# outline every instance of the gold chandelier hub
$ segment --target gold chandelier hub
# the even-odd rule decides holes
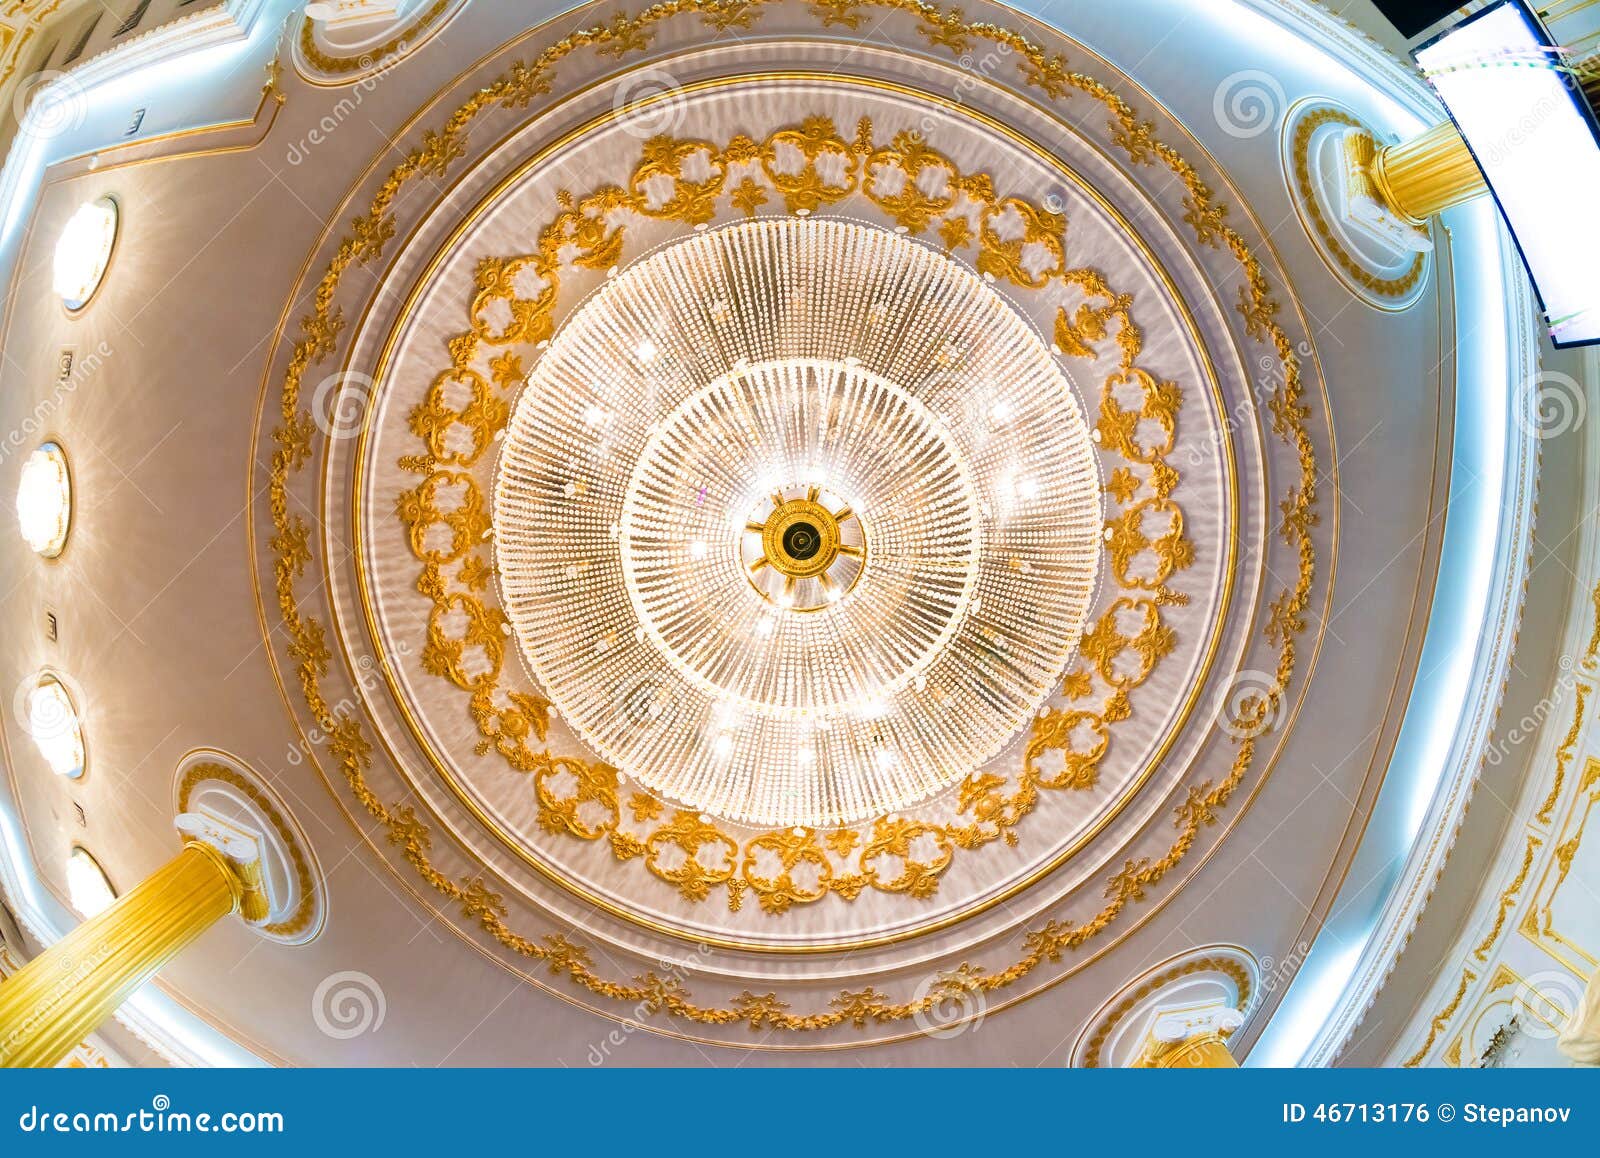
[[[742,552],[752,585],[763,598],[789,610],[815,610],[836,602],[853,587],[864,569],[867,547],[860,519],[851,505],[826,493],[819,485],[774,492],[767,500],[771,511],[746,523]]]

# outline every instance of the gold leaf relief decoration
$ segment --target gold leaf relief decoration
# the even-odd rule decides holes
[[[296,587],[312,557],[304,522],[290,511],[290,484],[309,460],[316,427],[301,400],[305,374],[334,354],[345,317],[335,299],[347,272],[378,260],[394,230],[394,201],[413,180],[445,173],[464,152],[471,125],[492,109],[526,109],[532,96],[549,91],[552,71],[568,56],[586,47],[634,52],[646,30],[676,15],[703,11],[705,0],[666,0],[635,15],[574,31],[475,91],[438,129],[425,133],[380,182],[365,213],[338,246],[312,289],[310,313],[301,318],[281,380],[267,486],[274,593],[301,695],[356,803],[383,829],[389,842],[425,883],[504,950],[545,965],[551,973],[599,998],[650,1014],[696,1023],[807,1032],[909,1021],[944,1000],[938,989],[900,1001],[871,987],[841,991],[822,1008],[803,1013],[745,994],[724,1005],[698,1002],[680,981],[650,971],[622,980],[600,973],[587,949],[556,933],[532,941],[509,926],[507,903],[478,877],[451,877],[433,863],[433,835],[410,804],[385,801],[366,780],[374,752],[360,719],[347,707],[330,704],[322,688],[328,663],[322,623],[303,610]],[[1222,776],[1192,785],[1174,815],[1175,835],[1165,854],[1131,859],[1108,882],[1102,907],[1086,920],[1050,920],[1025,935],[1022,955],[998,970],[967,964],[957,982],[981,993],[999,993],[1096,938],[1176,868],[1193,848],[1201,826],[1215,822],[1252,767],[1258,736],[1229,736],[1235,756]],[[1274,302],[1265,269],[1191,165],[1105,83],[1077,72],[1020,33],[991,24],[968,21],[962,34],[1014,53],[1022,80],[1058,100],[1075,92],[1097,101],[1109,115],[1114,140],[1134,164],[1161,164],[1185,187],[1197,240],[1226,249],[1238,262],[1251,302]],[[1281,503],[1280,538],[1300,556],[1296,574],[1276,595],[1266,637],[1278,654],[1268,708],[1282,700],[1295,673],[1315,575],[1315,527],[1319,477],[1298,350],[1274,311],[1265,314],[1262,340],[1276,355],[1283,372],[1268,403],[1274,432],[1298,458],[1298,480]],[[918,0],[814,0],[810,10],[830,21],[859,24],[864,9],[891,10],[938,21],[941,39],[957,33],[954,21]],[[978,785],[962,785],[961,797],[990,824],[1004,824],[1002,800]],[[764,8],[768,0],[749,0],[747,7]]]
[[[689,902],[706,901],[720,885],[730,909],[739,910],[747,891],[774,917],[833,895],[851,901],[868,889],[922,900],[933,896],[957,851],[1019,842],[1014,830],[1039,802],[1039,790],[1091,790],[1111,745],[1111,726],[1132,716],[1130,693],[1147,680],[1177,641],[1159,608],[1188,601],[1168,583],[1195,558],[1181,509],[1170,497],[1180,476],[1165,460],[1175,442],[1182,391],[1137,365],[1144,339],[1132,319],[1132,297],[1114,293],[1096,270],[1065,270],[1065,219],[1016,198],[997,198],[988,174],[965,174],[941,154],[906,132],[879,148],[866,118],[848,142],[829,118],[815,116],[756,141],[738,135],[721,147],[702,139],[650,138],[624,188],[609,185],[576,201],[566,194],[555,223],[541,233],[540,253],[488,259],[480,264],[467,332],[448,342],[455,365],[441,373],[409,423],[427,453],[403,456],[400,466],[428,477],[401,496],[397,509],[423,571],[416,588],[435,603],[422,656],[424,666],[473,694],[468,707],[484,738],[479,753],[494,747],[514,769],[535,774],[542,831],[587,841],[608,840],[619,860],[638,863]],[[510,713],[502,706],[503,616],[471,582],[488,572],[487,495],[471,476],[445,467],[475,461],[506,424],[515,378],[474,368],[513,331],[526,343],[549,336],[566,266],[611,267],[625,251],[629,214],[698,226],[713,220],[725,196],[734,208],[781,200],[796,214],[858,194],[913,233],[941,219],[971,223],[992,276],[1023,289],[1083,294],[1095,321],[1077,340],[1072,356],[1097,360],[1102,346],[1116,362],[1100,397],[1102,447],[1130,463],[1106,550],[1115,582],[1130,595],[1115,600],[1087,633],[1083,653],[1090,666],[1067,677],[1099,704],[1046,713],[1035,722],[1014,781],[979,772],[958,788],[958,820],[939,825],[881,820],[855,831],[849,847],[764,832],[739,843],[711,821],[691,840],[682,815],[650,828],[660,817],[622,808],[615,770],[593,779],[549,776],[552,761],[579,764],[582,758],[541,751],[549,702],[537,696],[535,713]],[[713,832],[733,847],[736,857],[712,856]],[[594,815],[578,824],[571,809],[583,805]],[[454,584],[444,581],[446,564],[458,564]],[[465,634],[451,639],[445,621],[456,622]],[[468,402],[446,402],[445,385]],[[531,271],[520,294],[515,283],[520,271]]]

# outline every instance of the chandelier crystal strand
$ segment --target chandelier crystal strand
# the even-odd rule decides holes
[[[1001,295],[954,261],[908,238],[855,222],[811,218],[756,220],[698,234],[655,251],[613,276],[575,311],[545,351],[515,408],[497,477],[494,520],[501,593],[521,648],[546,693],[596,754],[670,800],[730,819],[761,825],[819,827],[895,812],[958,782],[1018,738],[1055,686],[1077,646],[1093,595],[1102,522],[1097,469],[1085,418],[1055,357]]]

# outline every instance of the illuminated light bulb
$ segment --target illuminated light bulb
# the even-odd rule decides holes
[[[55,246],[52,287],[69,310],[81,310],[99,287],[110,261],[118,226],[117,203],[108,196],[80,205],[63,228]]]
[[[641,364],[647,365],[653,362],[659,354],[659,349],[653,341],[647,339],[639,343],[635,351],[635,356]]]
[[[603,425],[608,417],[607,410],[597,405],[591,405],[585,409],[584,417],[587,424],[596,427]]]
[[[84,773],[85,747],[80,718],[66,687],[54,676],[44,673],[26,698],[27,729],[40,755],[56,774],[72,779],[80,778]]]
[[[54,443],[45,443],[30,454],[21,471],[16,501],[16,508],[22,537],[33,550],[47,558],[55,557],[63,550],[70,527],[72,504],[70,476],[65,455],[60,446]]]
[[[692,540],[689,546],[689,554],[691,558],[697,561],[702,560],[706,557],[708,550],[708,544],[703,540]]]
[[[81,847],[74,846],[68,858],[66,876],[71,907],[85,919],[91,918],[108,909],[117,897],[107,877],[94,857]]]

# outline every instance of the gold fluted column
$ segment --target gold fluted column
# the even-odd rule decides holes
[[[1419,224],[1431,215],[1473,199],[1488,191],[1487,185],[1463,138],[1453,122],[1446,120],[1409,141],[1377,149],[1372,159],[1370,173],[1374,187],[1390,208],[1409,221]]]
[[[112,1014],[127,996],[214,923],[245,905],[253,909],[261,904],[258,861],[241,868],[215,848],[200,841],[190,841],[176,857],[98,915],[86,921],[0,984],[0,1067],[41,1067],[54,1065]]]

